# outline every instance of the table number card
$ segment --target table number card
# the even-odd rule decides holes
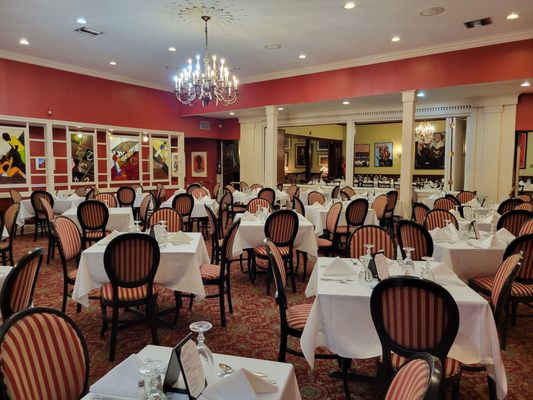
[[[381,280],[388,278],[390,275],[389,271],[387,258],[385,257],[383,253],[377,253],[374,258],[377,274],[378,279]]]

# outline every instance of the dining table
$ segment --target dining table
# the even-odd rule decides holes
[[[322,233],[326,229],[326,225],[327,215],[329,211],[329,207],[320,205],[304,205],[305,211],[305,216],[315,227],[315,231]],[[379,221],[376,214],[375,210],[369,207],[364,221],[364,225],[379,225]],[[341,226],[347,226],[346,217],[346,211],[347,207],[351,201],[345,201],[340,215],[338,225]]]
[[[257,198],[258,194],[261,189],[256,189],[252,190],[248,190],[243,192],[236,190],[232,192],[233,202],[242,204],[246,205],[253,199]],[[275,202],[286,204],[289,200],[289,195],[285,191],[281,191],[277,189],[274,189],[275,193]]]
[[[5,283],[6,278],[13,268],[12,266],[0,266],[0,292],[1,292]],[[1,317],[1,310],[0,312],[0,319]]]
[[[53,209],[55,214],[62,214],[69,209],[73,208],[77,208],[81,202],[85,201],[84,197],[77,196],[75,193],[67,197],[54,197],[54,202]],[[17,218],[16,222],[18,226],[24,226],[25,220],[34,217],[35,213],[33,207],[31,203],[31,199],[23,199],[20,204],[20,209]]]
[[[207,212],[205,208],[206,204],[216,214],[218,211],[219,205],[217,201],[206,196],[200,199],[194,199],[193,209],[191,213],[191,218],[207,218],[208,216]],[[176,195],[173,195],[168,199],[161,204],[161,207],[168,207],[172,208],[173,204],[173,200]]]
[[[109,218],[106,226],[106,230],[111,231],[115,230],[121,232],[128,232],[134,225],[134,221],[133,212],[131,207],[108,207],[109,213]],[[62,213],[62,216],[66,217],[70,219],[75,223],[81,231],[81,227],[77,215],[77,207],[75,208],[71,208]]]
[[[160,261],[154,281],[162,286],[173,290],[186,292],[195,295],[195,300],[199,301],[206,297],[200,271],[201,264],[211,262],[202,234],[197,232],[186,232],[191,239],[190,243],[175,244],[170,241],[160,248]],[[112,239],[111,235],[84,250],[81,255],[76,279],[72,295],[73,300],[85,306],[89,306],[89,292],[106,284],[109,280],[104,265],[104,253],[108,243]],[[120,233],[111,234],[115,236]]]
[[[334,280],[323,275],[334,258],[319,257],[310,277],[305,293],[306,297],[314,297],[314,301],[300,341],[302,351],[309,365],[313,368],[315,360],[315,348],[325,347],[339,356],[354,359],[366,359],[381,356],[381,344],[373,323],[370,310],[370,296],[377,282],[368,283],[359,281],[358,274],[362,268],[357,260],[343,259],[354,272],[343,277],[337,275]],[[496,383],[498,399],[504,399],[507,393],[507,383],[505,369],[502,361],[497,330],[492,310],[488,302],[463,282],[444,264],[432,261],[431,269],[444,268],[450,278],[439,283],[451,294],[458,306],[460,317],[458,333],[448,355],[464,364],[483,364]],[[391,262],[389,266],[390,275],[401,275],[402,271],[397,262]],[[415,275],[420,275],[420,269],[425,262],[415,262]]]

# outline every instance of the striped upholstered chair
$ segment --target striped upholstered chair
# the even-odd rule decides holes
[[[262,188],[258,193],[257,197],[260,198],[267,200],[270,204],[274,205],[276,198],[276,194],[274,190],[274,189],[266,187],[267,188]]]
[[[150,216],[153,209],[153,206],[156,202],[152,194],[148,193],[149,194],[142,199],[139,209],[139,219],[141,222],[141,226],[142,230],[146,230],[149,216]]]
[[[530,203],[532,202],[532,198],[531,195],[524,193],[517,195],[516,198],[522,200],[524,202]]]
[[[442,367],[439,359],[427,353],[417,353],[407,359],[397,372],[395,373],[385,396],[385,400],[434,400],[438,398],[440,384],[442,377]]]
[[[455,206],[460,204],[458,200],[450,197],[442,197],[435,200],[433,208],[435,210],[443,210],[447,211],[451,210],[455,210]]]
[[[433,240],[427,229],[423,227],[424,226],[413,221],[405,220],[399,220],[397,227],[397,238],[402,255],[402,259],[406,257],[405,251],[403,249],[407,247],[413,248],[414,250],[411,254],[413,260],[422,260],[422,257],[427,256],[432,256],[433,252]]]
[[[3,222],[6,229],[8,233],[8,237],[4,240],[0,242],[0,251],[2,262],[2,264],[6,265],[9,259],[10,264],[14,266],[13,247],[13,243],[15,238],[17,226],[16,222],[20,208],[20,203],[14,203],[6,210],[3,216]]]
[[[219,201],[220,193],[221,184],[222,183],[218,182],[214,185],[213,191],[211,193],[212,198],[218,201]]]
[[[263,187],[263,185],[258,183],[255,183],[250,186],[250,190],[255,190],[264,188]]]
[[[324,195],[321,193],[317,191],[312,191],[308,193],[308,203],[309,205],[313,205],[316,203],[320,203],[318,204],[324,205],[326,201]]]
[[[356,195],[356,194],[355,190],[352,187],[348,186],[344,186],[341,191],[345,194],[348,198],[349,199]]]
[[[0,293],[0,307],[3,320],[7,320],[11,315],[31,307],[33,300],[33,295],[35,288],[39,271],[43,257],[43,248],[37,248],[28,252],[22,257],[8,274],[5,279],[4,284]]]
[[[177,232],[181,230],[183,226],[182,219],[179,213],[174,209],[170,207],[163,207],[154,211],[150,217],[148,225],[150,228],[154,225],[158,224],[162,221],[166,221],[167,229],[168,232]]]
[[[127,186],[121,186],[117,191],[116,196],[120,207],[133,207],[136,197],[136,193],[134,188]]]
[[[299,196],[295,195],[294,197],[293,195],[293,202],[292,209],[299,214],[300,214],[305,217],[305,208],[303,203],[300,199]]]
[[[239,188],[241,192],[245,192],[249,190],[250,188],[247,182],[243,181],[241,181],[239,185]]]
[[[87,190],[85,187],[78,187],[74,192],[74,194],[80,197],[85,197]]]
[[[520,229],[518,236],[521,236],[526,234],[533,233],[533,218],[532,218],[523,223],[523,224]]]
[[[339,202],[332,205],[329,209],[326,218],[326,228],[324,233],[324,237],[317,238],[318,251],[324,252],[330,256],[335,252],[338,246],[340,237],[338,224],[342,210],[343,203]]]
[[[188,228],[184,230],[190,230],[192,221],[191,217],[192,211],[194,207],[194,197],[189,193],[180,193],[174,197],[172,204],[172,208],[173,208],[181,215],[184,226]]]
[[[53,208],[54,204],[54,200],[52,195],[46,191],[42,190],[32,191],[31,197],[30,197],[35,216],[35,222],[34,241],[36,241],[39,229],[43,235],[48,233],[47,228],[47,219],[46,212],[42,204],[41,199],[46,199]]]
[[[155,284],[154,280],[160,260],[160,251],[157,241],[149,235],[141,233],[125,233],[113,239],[107,246],[104,253],[104,267],[110,282],[101,287],[101,304],[103,324],[101,333],[102,337],[111,321],[111,339],[109,360],[113,361],[115,357],[116,339],[119,323],[126,324],[118,319],[119,308],[128,308],[140,306],[146,306],[146,313],[142,313],[141,320],[149,319],[153,344],[158,345],[156,322],[157,297],[159,290],[159,285]],[[112,317],[108,320],[107,313],[107,307],[112,307]]]
[[[414,221],[420,224],[423,224],[425,217],[430,210],[428,206],[422,203],[416,202],[413,203],[412,212],[412,217]]]
[[[533,204],[529,202],[524,202],[516,206],[514,210],[523,210],[531,212],[533,212]]]
[[[202,186],[201,184],[197,182],[192,182],[194,183],[189,184],[186,191],[187,193],[192,194],[192,191],[196,189],[201,188]]]
[[[383,250],[385,256],[391,259],[396,259],[396,247],[393,240],[388,232],[384,228],[373,225],[366,225],[356,229],[349,237],[347,245],[347,256],[351,258],[359,258],[366,253],[364,245],[366,244],[370,244],[374,245],[373,251],[375,252]]]
[[[118,203],[116,197],[111,193],[100,193],[94,197],[95,200],[100,201],[105,204],[109,207],[112,208],[116,208]]]
[[[414,277],[403,276],[385,279],[378,283],[372,292],[370,300],[371,315],[382,346],[382,374],[386,379],[390,379],[395,371],[404,363],[405,359],[418,352],[427,352],[437,357],[443,366],[443,381],[444,387],[453,387],[452,397],[457,400],[459,393],[459,385],[462,371],[460,362],[447,356],[456,336],[459,326],[459,312],[456,302],[448,291],[436,283]]]
[[[371,208],[375,210],[376,215],[377,219],[381,222],[384,217],[388,202],[388,198],[386,194],[382,194],[382,195],[377,196],[372,203]]]
[[[440,209],[433,209],[428,212],[424,220],[423,226],[429,231],[430,231],[436,228],[444,228],[446,225],[446,221],[449,221],[454,224],[456,228],[458,228],[458,224],[457,220],[453,214],[446,210]]]
[[[464,204],[476,198],[476,192],[470,191],[462,191],[458,193],[456,197],[461,202],[459,203]]]
[[[515,210],[517,209],[506,212],[499,219],[497,225],[497,229],[505,228],[514,235],[517,236],[519,235],[522,225],[528,221],[529,219],[533,218],[533,212],[528,211],[524,210]],[[531,204],[529,203],[523,203],[526,204]]]
[[[267,208],[269,212],[272,212],[272,207],[271,203],[267,200],[266,199],[257,197],[253,199],[248,203],[245,210],[253,214],[255,213],[262,208]]]
[[[190,191],[190,194],[196,199],[200,199],[206,197],[208,197],[208,193],[206,189],[202,187],[196,187]]]
[[[79,205],[77,211],[77,217],[82,230],[82,248],[85,249],[86,245],[99,240],[105,237],[107,233],[106,228],[109,217],[109,211],[105,204],[96,200],[86,200]]]
[[[287,189],[287,193],[289,197],[290,202],[294,202],[293,201],[294,196],[299,196],[299,194],[300,190],[298,186],[294,184],[291,184]]]
[[[518,198],[510,198],[505,200],[498,206],[498,210],[497,210],[500,215],[502,215],[507,212],[513,210],[519,205],[523,203],[523,200],[522,200]]]
[[[368,212],[369,203],[366,199],[360,198],[361,199],[356,199],[350,202],[346,208],[345,217],[347,224],[345,225],[338,225],[336,232],[340,239],[344,237],[347,243],[348,236],[359,226],[363,226]]]
[[[69,400],[82,398],[88,389],[89,375],[89,355],[87,345],[81,332],[72,319],[57,310],[46,308],[30,308],[14,315],[5,322],[0,330],[0,357],[3,361],[0,365],[0,399],[12,399]]]

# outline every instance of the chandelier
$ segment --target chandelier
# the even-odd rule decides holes
[[[237,100],[238,94],[238,81],[234,74],[231,80],[229,77],[229,71],[222,57],[217,66],[217,58],[214,54],[211,60],[208,54],[208,21],[212,18],[207,15],[200,16],[205,24],[205,53],[202,63],[200,59],[200,55],[196,55],[196,62],[194,66],[191,58],[188,61],[188,67],[183,69],[179,76],[175,76],[175,91],[176,97],[182,104],[193,106],[197,101],[201,101],[203,106],[207,106],[212,101],[216,105],[220,104],[224,106],[231,105]]]
[[[415,139],[420,143],[428,144],[432,142],[434,137],[435,127],[428,121],[422,121],[415,129]]]

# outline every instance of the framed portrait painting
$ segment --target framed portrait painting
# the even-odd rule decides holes
[[[444,169],[445,159],[445,132],[433,132],[433,140],[423,141],[415,141],[415,169]]]
[[[191,152],[191,177],[207,177],[207,152]]]
[[[328,155],[318,155],[318,162],[319,166],[328,166]]]
[[[374,152],[374,167],[392,167],[393,165],[392,151],[393,151],[393,142],[379,142],[375,143]]]
[[[304,168],[306,165],[307,156],[306,151],[306,145],[304,144],[296,144],[295,147],[295,167],[300,168]]]
[[[27,185],[27,159],[26,148],[28,139],[27,136],[27,131],[25,127],[16,127],[0,126],[0,132],[1,136],[0,143],[0,185],[6,185],[16,187]]]
[[[370,144],[355,144],[354,155],[354,166],[357,167],[369,167],[370,165]]]
[[[169,179],[169,146],[168,139],[156,138],[151,138],[150,142],[151,152],[151,166],[152,180],[156,181],[167,180]]]
[[[329,147],[329,143],[330,142],[326,141],[319,140],[317,144],[317,151],[328,151]]]
[[[116,136],[114,135],[109,138],[109,157],[108,162],[111,179],[112,182],[129,181],[139,181],[139,168],[140,162],[139,155],[140,145],[139,138],[135,136]]]

